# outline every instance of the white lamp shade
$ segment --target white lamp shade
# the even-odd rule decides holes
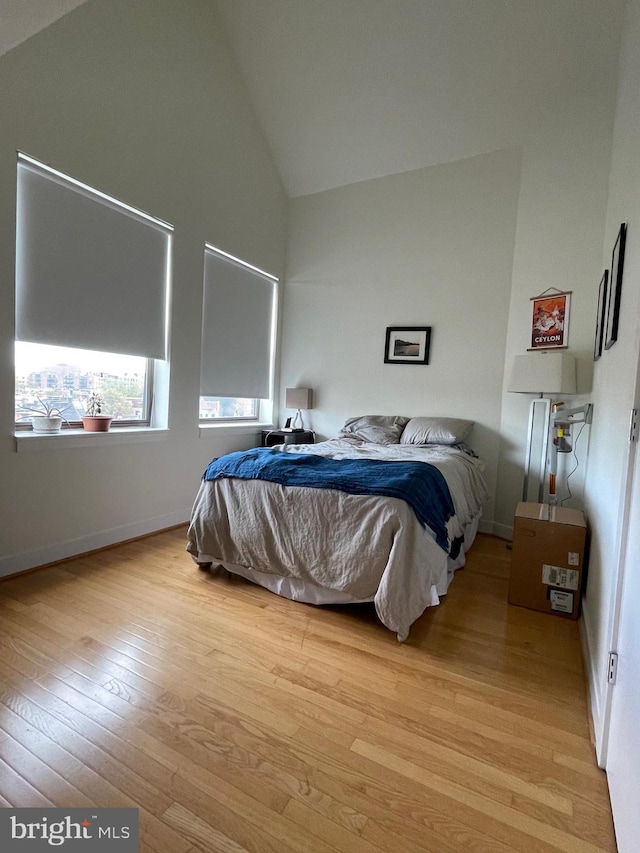
[[[285,404],[287,409],[297,409],[304,410],[312,408],[312,393],[311,389],[305,388],[286,388],[286,400]]]
[[[576,367],[575,358],[567,352],[533,352],[515,356],[508,388],[510,392],[545,394],[576,394]]]

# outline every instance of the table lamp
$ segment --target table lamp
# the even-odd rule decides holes
[[[307,410],[312,408],[312,393],[311,389],[305,388],[286,388],[285,408],[297,410],[293,422],[292,427],[294,431],[304,430],[304,424],[302,414],[302,410]]]

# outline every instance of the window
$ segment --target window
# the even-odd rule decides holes
[[[28,427],[34,410],[41,401],[48,402],[60,411],[69,427],[81,426],[81,418],[86,409],[86,402],[91,392],[98,392],[105,403],[105,411],[114,416],[113,426],[149,425],[150,388],[152,377],[149,360],[141,357],[104,353],[46,345],[16,342],[15,347],[15,422],[17,427]]]
[[[228,397],[200,396],[200,420],[217,419],[257,419],[259,415],[260,401],[255,399]]]
[[[88,395],[99,391],[110,414],[114,415],[113,425],[151,425],[154,378],[166,373],[170,264],[172,227],[19,153],[18,158],[16,253],[16,425],[24,424],[38,397],[51,399],[71,425],[79,424]],[[166,388],[162,387],[163,412],[159,412],[156,399],[155,426],[166,424]]]
[[[200,405],[200,421],[268,418],[264,409],[272,397],[277,301],[277,279],[269,274],[207,244],[205,248]]]

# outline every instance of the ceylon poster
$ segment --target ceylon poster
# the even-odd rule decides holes
[[[565,292],[543,295],[532,298],[532,324],[530,349],[534,350],[539,349],[567,347],[568,343],[569,313],[571,292]]]

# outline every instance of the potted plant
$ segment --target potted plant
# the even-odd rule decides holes
[[[103,402],[101,397],[97,392],[93,392],[86,401],[85,413],[82,417],[83,427],[86,431],[101,432],[109,431],[113,417],[102,413]]]
[[[44,398],[36,397],[36,403],[30,404],[24,404],[18,407],[23,411],[34,413],[31,419],[32,428],[34,432],[50,434],[57,433],[60,431],[63,421],[66,423],[63,413],[69,409],[70,405],[65,406],[61,408],[48,398]]]

